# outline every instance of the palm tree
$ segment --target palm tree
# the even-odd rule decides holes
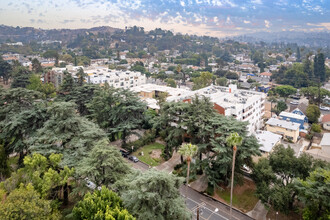
[[[190,143],[188,144],[184,144],[180,147],[178,151],[182,156],[186,156],[187,166],[187,172],[186,183],[188,186],[189,180],[190,164],[192,158],[197,152],[197,146]]]
[[[243,139],[236,131],[235,133],[231,133],[230,136],[227,137],[226,141],[229,146],[233,146],[233,159],[232,168],[231,185],[230,203],[230,220],[232,217],[232,204],[233,186],[234,178],[235,160],[237,148],[237,146],[241,145]]]

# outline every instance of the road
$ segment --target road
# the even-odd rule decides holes
[[[193,216],[192,220],[197,220],[196,212],[197,214],[197,207],[200,206],[200,220],[230,220],[229,211],[229,206],[213,199],[196,191],[189,187],[185,186],[180,186],[180,192],[185,200],[187,208],[192,212]],[[254,218],[252,218],[237,210],[233,208],[233,220],[250,220]],[[133,168],[143,171],[149,170],[149,166],[141,162],[135,163],[127,159]],[[217,207],[218,211],[214,212]],[[187,193],[188,197],[185,196]]]

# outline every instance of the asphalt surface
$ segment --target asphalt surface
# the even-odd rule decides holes
[[[201,220],[230,220],[230,209],[228,205],[224,204],[198,192],[191,188],[186,186],[180,186],[180,192],[184,199],[187,207],[192,214],[192,220],[197,220],[197,208],[198,206],[200,211],[199,218]],[[250,220],[254,218],[252,218],[237,210],[233,208],[233,215],[232,220]],[[142,171],[146,171],[151,167],[141,162],[134,163],[134,162],[126,158],[132,166],[133,168],[138,169]],[[217,212],[214,211],[218,208]],[[185,196],[188,195],[188,197]]]

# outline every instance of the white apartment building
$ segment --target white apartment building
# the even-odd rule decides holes
[[[214,104],[214,108],[221,114],[228,116],[232,116],[240,121],[244,121],[249,122],[247,129],[250,134],[261,128],[263,124],[262,119],[265,109],[265,102],[266,94],[254,91],[246,90],[241,90],[237,89],[237,85],[232,84],[228,87],[210,86],[196,91],[197,94],[203,95],[210,98],[210,99]]]
[[[126,89],[144,84],[146,83],[146,76],[143,74],[139,72],[114,70],[106,68],[93,68],[91,69],[85,69],[84,72],[88,75],[87,78],[87,82],[89,83],[98,84],[102,84],[107,83],[111,86],[117,88],[122,88]]]
[[[262,127],[262,119],[265,110],[264,101],[265,103],[266,94],[258,92],[237,89],[237,85],[230,85],[229,87],[211,86],[194,91],[181,88],[173,88],[165,86],[160,86],[152,84],[146,84],[132,88],[132,91],[139,93],[139,96],[146,101],[149,107],[155,109],[159,109],[153,97],[157,96],[158,93],[163,92],[168,93],[167,101],[182,101],[189,102],[196,95],[209,97],[214,104],[214,109],[221,114],[228,116],[232,116],[241,121],[245,121],[249,122],[247,129],[250,134],[254,132]]]

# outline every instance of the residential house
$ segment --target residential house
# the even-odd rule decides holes
[[[282,135],[285,139],[290,140],[295,143],[296,142],[297,142],[299,136],[299,132],[300,124],[298,123],[288,121],[275,118],[270,118],[266,123],[266,130],[272,132],[276,134]]]
[[[330,130],[330,114],[326,114],[328,115],[324,115],[322,119],[322,124],[324,129],[326,130]]]
[[[307,123],[308,123],[308,119],[306,115],[305,115],[303,111],[298,108],[295,108],[295,109],[291,111],[291,113],[299,115],[304,116],[304,122]]]
[[[265,78],[266,78],[270,79],[272,75],[272,73],[268,72],[262,72],[264,73],[260,73],[260,77]]]
[[[302,115],[292,113],[283,111],[279,114],[280,119],[285,120],[290,122],[294,122],[300,124],[300,127],[299,128],[303,130],[306,128],[304,127],[305,119],[306,117]]]
[[[325,133],[323,136],[319,147],[312,147],[312,149],[307,150],[306,153],[307,153],[314,157],[314,158],[324,160],[330,162],[330,133]]]

